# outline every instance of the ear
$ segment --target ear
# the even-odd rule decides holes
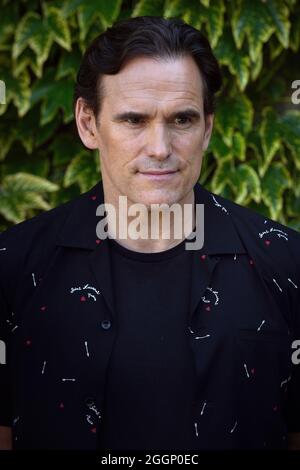
[[[81,140],[86,147],[92,150],[98,148],[96,137],[96,130],[95,119],[93,111],[89,108],[84,100],[81,97],[76,101],[75,114],[76,123],[79,135]]]
[[[205,117],[205,130],[202,148],[203,151],[206,151],[208,147],[210,140],[213,128],[214,118],[214,114],[207,114]]]

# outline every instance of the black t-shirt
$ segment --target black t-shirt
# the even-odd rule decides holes
[[[194,447],[194,434],[193,411],[196,378],[192,353],[188,345],[188,320],[190,284],[192,263],[189,249],[185,250],[186,239],[170,249],[161,252],[147,253],[138,252],[127,249],[111,238],[110,240],[113,280],[118,331],[112,354],[109,363],[103,420],[99,444],[100,449],[138,449],[143,450],[158,449],[188,449]]]

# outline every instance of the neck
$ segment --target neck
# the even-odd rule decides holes
[[[108,198],[104,197],[105,203],[113,206],[115,210],[111,212],[107,210],[107,229],[110,237],[115,239],[119,244],[131,250],[141,252],[158,252],[167,250],[181,243],[194,230],[196,221],[195,212],[195,202],[193,188],[182,200],[174,203],[175,207],[171,205],[166,204],[159,208],[154,205],[140,207],[140,206],[133,207],[134,203],[127,198],[118,196]]]

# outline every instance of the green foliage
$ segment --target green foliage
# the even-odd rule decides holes
[[[213,137],[203,160],[200,182],[207,188],[283,223],[300,230],[300,105],[292,104],[292,82],[300,79],[300,0],[108,0],[17,0],[13,2],[0,0],[0,79],[6,82],[6,104],[0,104],[0,230],[68,200],[89,188],[101,178],[98,153],[84,148],[77,134],[72,111],[72,99],[74,82],[83,52],[92,39],[120,18],[143,15],[162,15],[166,17],[180,17],[202,31],[208,37],[223,70],[224,86],[218,100]]]
[[[19,172],[15,174],[5,176],[2,182],[0,191],[1,199],[0,212],[8,220],[15,222],[19,222],[24,220],[25,214],[35,208],[47,210],[51,208],[48,203],[41,195],[42,192],[48,192],[58,190],[58,186],[43,178],[29,174]]]

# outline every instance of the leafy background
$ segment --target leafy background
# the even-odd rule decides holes
[[[14,224],[67,201],[93,186],[101,177],[97,154],[84,148],[78,137],[72,112],[72,97],[75,78],[83,52],[91,40],[117,19],[142,15],[162,15],[166,17],[180,17],[202,31],[207,35],[222,66],[225,87],[219,97],[213,137],[209,149],[204,158],[200,181],[206,188],[300,231],[300,105],[291,104],[292,82],[300,79],[300,2],[296,0],[154,0],[129,1],[115,0],[16,1],[0,0],[0,79],[6,82],[6,104],[0,104],[0,231]]]

